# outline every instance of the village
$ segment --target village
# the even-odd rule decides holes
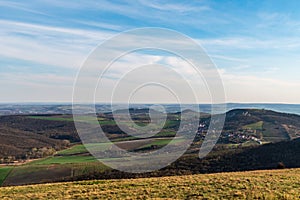
[[[252,141],[257,143],[261,145],[263,143],[261,139],[256,136],[258,131],[257,130],[247,129],[239,129],[241,130],[233,131],[222,131],[221,136],[220,134],[219,142],[224,142],[229,143],[240,144],[244,143],[248,141]],[[204,139],[207,134],[208,130],[208,126],[206,122],[200,122],[198,128],[197,136],[201,138],[202,139]]]

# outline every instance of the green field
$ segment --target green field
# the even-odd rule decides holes
[[[155,135],[155,137],[173,137],[177,134],[176,133],[175,131],[163,131]]]
[[[81,145],[75,145],[70,148],[57,152],[57,154],[62,155],[70,155],[77,154],[86,153],[87,151],[87,150],[84,145],[80,144]]]
[[[178,124],[179,126],[180,121],[178,120],[166,120],[166,122],[164,126],[164,128],[173,128],[177,126]]]
[[[101,151],[103,149],[108,147],[106,146],[111,144],[109,143],[90,143],[92,144],[88,144],[82,145],[83,144],[75,145],[67,149],[59,151],[53,156],[36,160],[31,162],[25,165],[42,165],[61,164],[82,163],[96,162],[98,160],[93,157],[94,156],[89,155],[89,153],[86,147],[90,149],[91,150],[97,151]],[[179,139],[177,138],[172,141],[171,139],[165,138],[167,139],[163,139],[157,138],[159,139],[153,139],[152,143],[149,140],[148,144],[143,145],[137,149],[148,148],[154,145],[158,146],[162,146],[166,145],[170,143],[170,141],[175,144],[179,142],[183,141],[183,139]],[[124,147],[125,146],[128,146],[128,148],[134,148],[134,143],[125,143]],[[138,143],[143,140],[136,140],[136,143]],[[119,142],[122,143],[122,141]]]
[[[41,159],[28,163],[28,165],[42,165],[57,164],[78,163],[82,163],[95,162],[97,161],[94,157],[90,155],[84,155],[88,153],[86,146],[92,150],[100,150],[104,148],[106,148],[109,143],[90,143],[92,144],[79,145],[75,145],[68,149],[63,150],[59,151],[56,155]]]
[[[81,145],[83,144],[77,145],[75,145],[67,149],[63,150],[57,152],[58,155],[67,156],[77,154],[89,153],[88,152],[86,148],[86,147],[90,150],[95,150],[93,151],[100,150],[101,150],[108,147],[111,143],[88,143],[90,144]]]
[[[66,117],[58,117],[52,116],[48,117],[44,116],[30,116],[27,118],[36,119],[44,120],[57,121],[73,121],[73,118],[69,117],[68,118]]]
[[[148,144],[144,145],[139,148],[140,149],[148,148],[152,146],[160,146],[158,147],[164,146],[170,143],[171,142],[172,144],[176,144],[183,141],[183,139],[177,139],[177,138],[173,140],[171,139],[159,139],[152,142]]]
[[[1,186],[3,182],[9,173],[11,171],[12,167],[1,167],[0,165],[0,186]]]
[[[243,126],[243,129],[247,129],[258,130],[262,130],[263,128],[263,123],[264,125],[263,121],[259,121],[259,122],[254,123]]]
[[[28,118],[44,120],[55,121],[63,121],[74,122],[73,117],[62,117],[52,116],[48,117],[44,116],[31,116]],[[83,116],[79,117],[76,117],[77,121],[80,122],[86,122],[91,124],[95,124],[95,122],[94,117],[90,116]],[[100,125],[116,125],[115,121],[111,120],[107,120],[103,118],[97,118]]]
[[[59,164],[76,163],[77,163],[96,162],[97,160],[92,156],[77,155],[75,156],[54,156],[43,159],[42,159],[29,163],[29,165],[42,165]]]
[[[300,177],[300,169],[289,169],[287,170],[270,170],[245,172],[223,173],[200,175],[177,176],[156,178],[123,179],[119,180],[98,180],[74,182],[48,184],[32,185],[0,188],[0,198],[3,199],[287,199],[299,199],[300,195],[300,187],[299,183]]]

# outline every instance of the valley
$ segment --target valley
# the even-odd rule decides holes
[[[240,171],[262,169],[277,169],[279,163],[284,163],[284,167],[292,168],[300,166],[300,150],[299,141],[300,119],[299,115],[280,113],[268,110],[248,109],[236,109],[226,113],[225,125],[217,144],[209,155],[202,159],[198,158],[199,149],[206,135],[210,120],[210,115],[202,113],[199,122],[198,130],[191,146],[181,158],[167,167],[151,173],[133,174],[120,172],[105,166],[90,154],[85,147],[101,151],[110,144],[104,143],[93,143],[82,145],[75,128],[72,115],[61,114],[49,115],[32,115],[0,116],[1,125],[0,130],[1,141],[0,158],[1,163],[0,172],[3,186],[53,182],[72,180],[82,180],[94,178],[100,179],[148,177],[170,175],[207,173],[231,171]],[[175,136],[180,123],[180,113],[168,113],[167,120],[162,130],[152,137],[144,139],[128,135],[117,126],[111,112],[106,113],[99,113],[97,117],[101,126],[110,140],[120,148],[134,152],[150,152],[161,148],[168,144],[179,145],[182,139]],[[149,109],[131,109],[130,113],[135,123],[143,126],[149,123]],[[83,115],[78,121],[86,123],[92,123],[91,116]],[[105,159],[119,159],[117,157]],[[117,114],[122,115],[122,111]]]

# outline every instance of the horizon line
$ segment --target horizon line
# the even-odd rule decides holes
[[[201,103],[171,103],[163,102],[165,103],[146,102],[135,102],[129,104],[136,105],[150,104],[153,105],[157,104],[166,105],[173,105],[171,104],[178,105],[196,105],[194,104],[203,105],[209,105],[228,104],[276,104],[295,105],[299,105],[300,103],[279,102],[234,102],[216,103],[209,103],[205,102]],[[37,102],[0,102],[0,105],[7,104],[15,104],[24,105],[40,104],[44,105],[55,104],[60,104],[73,105],[73,102],[58,102],[60,101],[54,102],[44,102],[41,101]],[[95,105],[103,104],[108,105],[112,104],[108,102],[96,102]],[[83,102],[81,103],[75,103],[78,105],[86,104],[90,104],[92,103]],[[121,102],[117,102],[113,104],[126,104],[128,103]]]

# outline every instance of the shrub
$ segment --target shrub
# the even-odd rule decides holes
[[[285,169],[285,166],[283,162],[279,162],[277,165],[277,168],[280,169]]]

